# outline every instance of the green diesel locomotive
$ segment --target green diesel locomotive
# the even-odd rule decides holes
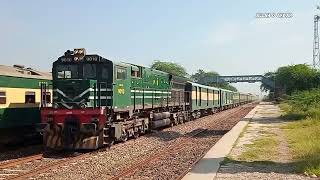
[[[136,137],[152,129],[175,125],[191,119],[197,118],[204,114],[213,113],[220,110],[233,107],[242,103],[249,102],[249,99],[241,99],[239,93],[189,82],[186,78],[177,77],[167,73],[146,67],[127,63],[116,63],[112,61],[95,54],[90,55],[86,55],[85,49],[76,49],[73,51],[68,51],[54,62],[52,71],[53,79],[53,103],[52,107],[48,107],[44,104],[41,111],[42,123],[38,124],[38,129],[43,135],[44,144],[47,148],[60,149],[96,149],[105,145],[110,145],[115,141],[125,141],[130,137]],[[237,93],[239,98],[237,103],[233,103],[234,99],[236,93]]]

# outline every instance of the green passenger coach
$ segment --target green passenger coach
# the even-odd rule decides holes
[[[25,68],[19,65],[15,65],[12,67],[8,66],[0,65],[0,143],[3,144],[8,143],[12,141],[21,140],[28,136],[35,133],[35,124],[40,122],[40,107],[41,91],[40,87],[41,83],[51,84],[51,74],[37,71],[30,68]],[[51,102],[51,90],[46,93],[46,98],[48,102]]]
[[[188,82],[186,85],[186,91],[192,92],[191,93],[191,109],[193,112],[193,117],[196,118],[200,117],[201,111],[204,111],[211,110],[214,112],[220,108],[221,104],[220,93],[221,93],[220,89],[199,84],[192,82]]]

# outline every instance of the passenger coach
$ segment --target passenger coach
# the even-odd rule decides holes
[[[41,97],[41,84],[44,83],[49,85],[51,82],[51,73],[47,73],[38,71],[30,68],[24,68],[24,66],[16,65],[12,67],[8,66],[0,65],[0,143],[7,143],[15,141],[20,141],[29,136],[35,135],[35,124],[40,122],[40,100],[43,99],[50,103],[52,98],[50,90],[42,95],[46,97]]]

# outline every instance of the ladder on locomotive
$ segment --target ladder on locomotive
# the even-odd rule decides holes
[[[40,85],[41,92],[40,107],[47,107],[52,103],[51,100],[51,96],[53,96],[53,94],[51,94],[50,89],[52,89],[52,84],[49,84],[45,82],[41,82]]]

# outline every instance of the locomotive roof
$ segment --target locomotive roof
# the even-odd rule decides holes
[[[139,65],[131,63],[121,62],[122,63],[123,63],[129,66],[137,67],[141,67],[150,69],[152,71],[163,74],[168,75],[169,73],[162,71],[149,67],[141,65]]]
[[[38,79],[42,79],[51,80],[52,78],[52,77],[51,73],[47,72],[40,72],[40,71],[29,68],[25,68],[22,66],[14,67],[16,66],[10,66],[0,65],[0,76],[5,76],[18,77],[27,78]]]

